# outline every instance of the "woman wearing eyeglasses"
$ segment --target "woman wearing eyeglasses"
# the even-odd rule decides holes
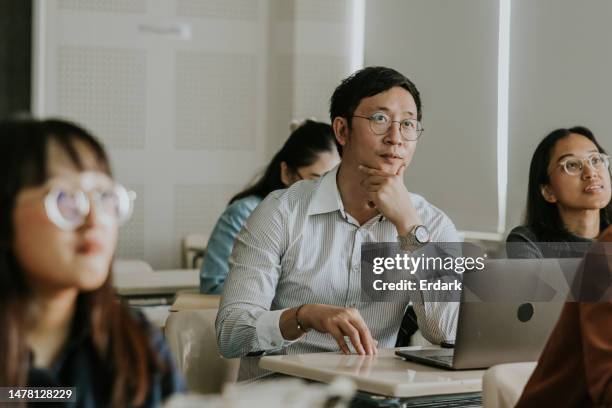
[[[612,221],[611,181],[608,156],[591,131],[584,127],[575,127],[568,129],[557,129],[544,138],[537,147],[532,159],[530,168],[525,225],[514,228],[507,238],[508,257],[521,258],[536,258],[581,257],[588,244],[599,237],[602,232]]]
[[[230,201],[229,205],[216,223],[208,243],[200,275],[200,289],[202,293],[215,294],[221,294],[229,269],[228,261],[237,235],[251,213],[270,192],[288,187],[300,180],[316,179],[337,165],[340,160],[334,135],[330,125],[312,120],[307,120],[295,128],[283,146],[272,159],[261,177],[251,186],[234,196]]]
[[[508,257],[537,258],[586,257],[587,275],[599,289],[605,291],[606,281],[597,279],[609,275],[609,261],[597,254],[592,244],[595,240],[609,246],[612,241],[612,226],[611,181],[608,156],[589,129],[581,127],[557,129],[544,138],[537,147],[531,162],[527,202],[526,225],[515,228],[507,238]],[[522,408],[549,406],[562,407],[587,407],[612,406],[612,361],[610,351],[612,347],[612,333],[609,328],[612,317],[612,304],[608,301],[598,302],[567,302],[530,378],[516,406]],[[583,279],[583,287],[591,288]]]
[[[76,406],[157,406],[166,397],[183,387],[161,333],[153,329],[142,316],[131,312],[117,300],[112,287],[111,266],[117,242],[118,227],[131,215],[133,197],[112,178],[108,159],[101,145],[87,132],[76,125],[57,120],[35,121],[1,121],[0,129],[0,287],[0,387],[75,387],[71,392],[30,395],[33,399],[54,396],[64,399],[70,395]]]

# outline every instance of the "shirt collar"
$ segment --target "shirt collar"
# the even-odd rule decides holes
[[[342,216],[346,218],[344,207],[340,195],[337,183],[337,174],[340,165],[337,166],[325,174],[322,178],[314,194],[312,202],[308,211],[308,215],[314,215],[332,212],[339,210],[342,214]]]
[[[339,210],[342,216],[345,220],[349,220],[349,215],[345,210],[340,194],[337,182],[337,175],[340,164],[339,164],[323,176],[315,193],[310,207],[308,211],[308,216],[333,212]],[[385,218],[382,214],[376,217],[378,222],[382,222]]]

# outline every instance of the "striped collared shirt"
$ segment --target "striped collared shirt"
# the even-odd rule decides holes
[[[243,357],[250,353],[277,351],[293,354],[326,351],[338,351],[339,347],[331,335],[313,331],[293,342],[284,340],[279,329],[279,318],[284,309],[314,303],[357,308],[381,348],[393,348],[407,303],[360,302],[361,286],[360,268],[362,242],[397,242],[397,227],[380,214],[361,225],[344,209],[336,181],[338,166],[318,180],[297,182],[288,189],[273,192],[256,208],[237,237],[230,260],[230,272],[226,282],[216,323],[218,348],[225,357]],[[458,309],[457,303],[424,303],[417,292],[411,299],[423,337],[434,343],[454,338]],[[459,238],[452,221],[440,210],[426,201],[422,196],[410,193],[418,216],[430,232],[432,242],[458,242]]]

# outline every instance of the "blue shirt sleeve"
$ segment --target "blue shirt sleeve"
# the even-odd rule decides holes
[[[258,197],[254,196],[250,196],[236,201],[228,206],[217,222],[209,239],[200,274],[200,292],[208,294],[221,294],[229,269],[229,258],[234,245],[235,238],[252,212],[262,200]]]

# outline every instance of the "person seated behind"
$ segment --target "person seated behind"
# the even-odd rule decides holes
[[[0,387],[76,387],[76,406],[158,406],[168,396],[184,387],[161,333],[148,324],[143,316],[130,311],[116,299],[112,285],[111,266],[117,242],[118,226],[131,215],[132,203],[128,192],[113,180],[107,155],[99,142],[77,125],[58,120],[7,121],[0,123],[0,218],[0,319],[3,325],[0,335]]]
[[[258,204],[272,191],[286,188],[298,181],[316,179],[337,165],[340,160],[336,143],[331,126],[327,124],[311,120],[307,120],[293,131],[282,147],[274,156],[261,177],[250,187],[235,195],[230,201],[229,205],[216,223],[208,243],[204,260],[200,273],[200,293],[215,294],[221,294],[229,268],[228,260],[237,234],[242,228],[246,220]]]
[[[557,129],[545,137],[537,147],[532,158],[530,168],[525,225],[514,228],[507,238],[507,249],[508,257],[517,258],[541,258],[582,257],[589,243],[596,239],[612,221],[611,180],[609,166],[609,158],[590,130],[584,127],[576,127],[569,129]]]
[[[383,67],[368,67],[343,80],[331,98],[330,115],[335,135],[341,146],[342,161],[338,167],[318,180],[298,183],[285,190],[272,193],[257,207],[237,237],[216,323],[219,351],[228,358],[278,351],[294,354],[298,353],[341,350],[345,353],[351,352],[345,336],[359,355],[374,355],[378,347],[393,348],[407,303],[361,302],[360,256],[362,242],[403,242],[402,248],[409,251],[420,248],[426,241],[459,242],[457,231],[449,218],[419,195],[408,192],[403,180],[404,172],[411,161],[421,132],[421,102],[418,90],[410,80],[395,70]],[[412,301],[423,336],[433,343],[455,338],[457,303],[423,302],[420,292],[414,291]],[[242,361],[241,380],[255,374],[254,361]]]

